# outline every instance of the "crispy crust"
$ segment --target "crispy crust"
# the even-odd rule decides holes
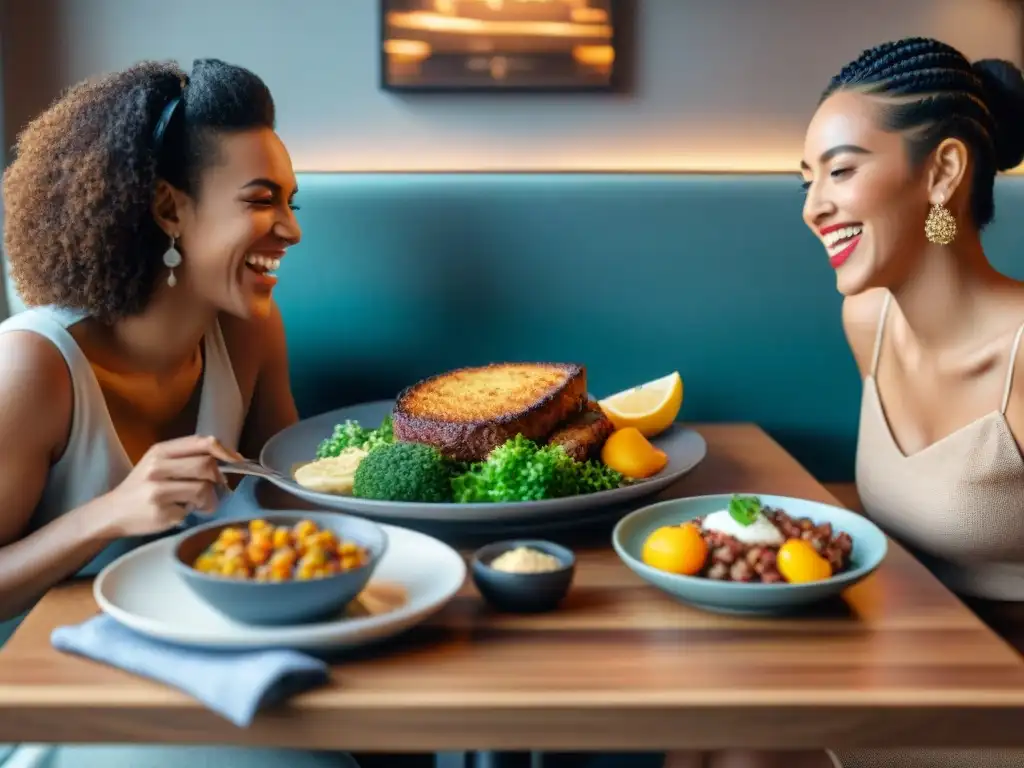
[[[595,401],[588,401],[580,413],[572,417],[548,437],[547,443],[562,445],[568,455],[578,461],[584,461],[598,457],[605,442],[614,430],[614,425]]]
[[[586,371],[583,366],[574,364],[532,363],[496,363],[484,366],[460,368],[428,378],[407,388],[399,395],[392,415],[394,434],[397,440],[430,444],[455,461],[483,461],[493,449],[520,434],[529,439],[541,442],[563,421],[580,411],[587,401]]]

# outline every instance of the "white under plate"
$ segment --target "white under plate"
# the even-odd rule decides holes
[[[176,644],[223,649],[244,649],[282,647],[306,650],[326,650],[360,646],[394,636],[423,621],[443,607],[463,585],[467,570],[463,558],[452,548],[437,539],[415,531],[385,524],[390,546],[359,602],[358,614],[312,624],[278,627],[256,627],[235,622],[214,610],[193,593],[170,566],[177,537],[170,537],[146,544],[126,554],[103,569],[94,582],[94,596],[102,610],[123,625],[143,635]]]

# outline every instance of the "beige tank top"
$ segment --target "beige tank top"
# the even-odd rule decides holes
[[[893,437],[880,400],[875,378],[891,296],[887,293],[879,322],[870,371],[864,382],[856,461],[856,483],[866,514],[896,539],[907,545],[956,593],[998,600],[1024,600],[1024,459],[1005,417],[1024,323],[1014,338],[1000,409],[995,410],[915,453],[906,456]]]

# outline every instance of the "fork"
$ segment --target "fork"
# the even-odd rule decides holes
[[[257,477],[271,481],[282,481],[289,482],[291,479],[282,473],[267,467],[254,460],[248,459],[231,462],[221,462],[217,465],[222,472],[230,474],[247,475]]]

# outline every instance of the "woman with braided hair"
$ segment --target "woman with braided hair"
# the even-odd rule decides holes
[[[1024,440],[1024,285],[997,272],[986,259],[979,233],[994,219],[993,188],[996,172],[1016,167],[1024,158],[1024,79],[1018,67],[1001,60],[970,62],[954,48],[933,39],[912,38],[873,47],[843,69],[829,84],[808,127],[801,166],[807,194],[802,217],[822,243],[844,300],[841,320],[864,382],[856,466],[857,486],[866,514],[904,544],[1011,642],[1024,636]],[[1024,765],[1024,750],[872,750],[816,754],[671,755],[667,766],[746,766],[876,768],[1013,768]]]
[[[90,574],[128,547],[174,529],[190,510],[210,514],[226,491],[216,460],[258,455],[265,439],[298,419],[290,389],[283,323],[271,297],[277,261],[301,238],[293,207],[296,183],[288,153],[274,130],[275,106],[266,85],[251,71],[216,60],[199,60],[189,75],[173,64],[145,62],[74,86],[24,129],[3,182],[6,213],[4,244],[12,278],[29,309],[0,323],[0,582],[0,620],[17,616],[56,583],[76,573]],[[40,768],[154,768],[244,765],[248,768],[337,768],[354,765],[348,755],[206,746],[0,745],[0,765]]]

